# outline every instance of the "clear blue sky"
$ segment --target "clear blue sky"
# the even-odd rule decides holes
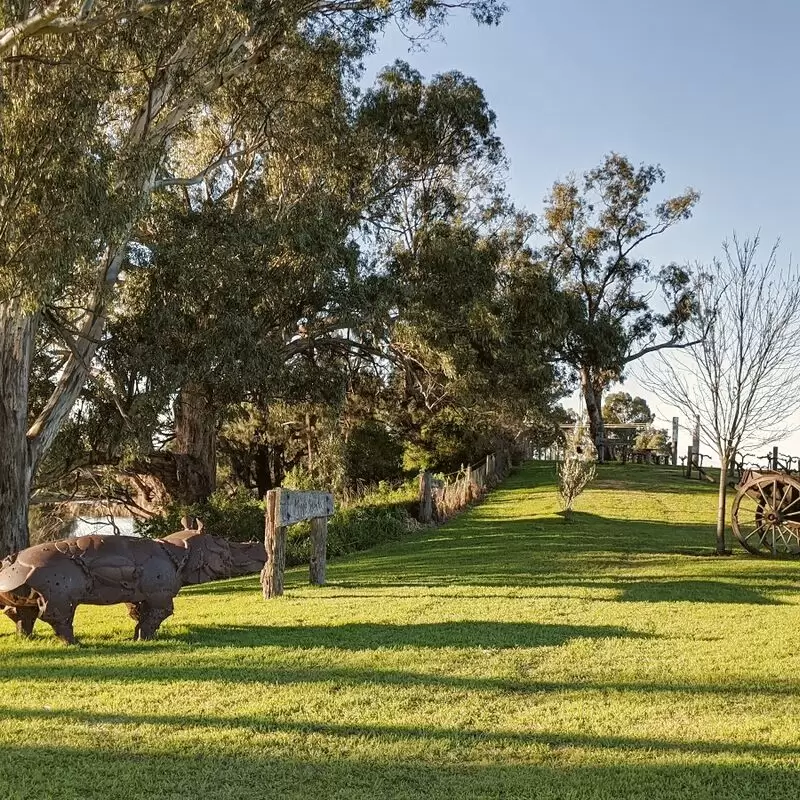
[[[677,0],[667,3],[644,0],[506,0],[510,11],[498,28],[478,27],[467,14],[455,14],[442,42],[429,42],[426,51],[409,53],[407,43],[396,31],[389,31],[368,66],[372,72],[397,58],[405,58],[428,77],[455,68],[478,80],[498,118],[498,130],[510,160],[510,192],[517,203],[536,213],[554,179],[593,167],[612,149],[637,162],[660,163],[668,173],[664,192],[677,193],[691,185],[702,193],[694,218],[665,235],[646,252],[657,267],[658,263],[707,261],[720,252],[720,243],[734,231],[746,236],[760,229],[766,246],[780,235],[782,259],[800,255],[800,161],[796,152],[800,127],[798,36],[800,32],[800,0]],[[792,437],[793,452],[800,455],[800,437]],[[625,390],[641,393],[634,380],[624,385]],[[659,413],[671,417],[673,411],[663,406]]]

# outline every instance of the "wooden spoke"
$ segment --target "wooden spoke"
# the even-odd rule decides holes
[[[800,493],[798,493],[790,503],[786,506],[781,509],[785,514],[790,508],[800,503]],[[800,509],[797,510],[800,511]]]
[[[734,535],[746,550],[757,555],[800,555],[800,481],[788,475],[752,473],[739,488],[732,509],[732,524]]]

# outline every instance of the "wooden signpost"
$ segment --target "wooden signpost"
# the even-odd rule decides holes
[[[267,493],[265,505],[265,545],[267,560],[260,576],[264,599],[282,595],[286,556],[287,526],[311,519],[311,538],[310,583],[322,586],[325,581],[326,561],[327,519],[334,514],[333,495],[326,492],[306,492],[283,489],[276,489]]]

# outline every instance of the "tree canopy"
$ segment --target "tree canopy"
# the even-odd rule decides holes
[[[693,188],[654,203],[650,195],[666,178],[664,170],[658,165],[636,165],[622,155],[610,153],[599,166],[585,173],[581,179],[573,175],[555,183],[547,200],[540,228],[544,241],[540,254],[573,301],[574,315],[563,345],[562,357],[579,378],[594,441],[603,438],[602,397],[609,384],[621,379],[627,365],[655,351],[692,345],[685,332],[695,308],[690,271],[673,263],[656,269],[642,253],[642,245],[689,218],[700,196]],[[655,309],[651,298],[660,292],[666,308],[663,314]]]
[[[378,32],[395,20],[411,37],[427,36],[459,8],[488,25],[500,21],[504,7],[496,0],[315,0],[306,4],[280,0],[274,4],[194,1],[5,3],[0,13],[0,434],[6,444],[0,461],[0,524],[3,550],[16,549],[27,541],[27,505],[34,477],[59,433],[72,424],[74,409],[101,347],[108,361],[115,346],[109,342],[109,325],[131,315],[135,300],[120,301],[120,284],[138,280],[132,273],[156,255],[162,262],[169,249],[163,235],[158,249],[147,244],[149,226],[157,218],[164,233],[185,237],[195,248],[172,248],[177,285],[215,300],[212,276],[186,276],[202,242],[209,244],[207,213],[217,213],[216,244],[235,230],[240,259],[254,257],[259,246],[288,250],[299,278],[304,259],[335,258],[348,247],[341,215],[351,209],[320,207],[320,200],[336,182],[338,156],[317,148],[315,162],[304,145],[326,135],[335,143],[337,126],[350,113],[347,98]],[[272,208],[285,226],[253,233],[252,204],[237,217],[230,217],[244,191],[269,184],[271,177],[294,178],[294,188],[271,184]],[[340,232],[335,243],[304,240],[297,214],[298,203]],[[210,339],[216,327],[208,319],[195,327]],[[138,394],[142,381],[128,374],[129,393]],[[217,205],[213,212],[204,208],[203,222],[193,217],[199,206]],[[358,181],[333,193],[341,197],[358,188]],[[221,253],[218,246],[209,247],[209,264]],[[254,278],[243,271],[234,277],[241,284]],[[297,186],[317,188],[306,196]],[[94,396],[114,385],[111,379]]]
[[[632,397],[628,392],[614,392],[607,395],[603,403],[602,414],[604,421],[609,424],[650,423],[654,422],[655,416],[651,411],[645,399],[638,397]]]

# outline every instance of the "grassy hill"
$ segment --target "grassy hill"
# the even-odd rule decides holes
[[[579,503],[573,525],[557,517],[552,465],[531,465],[518,472],[483,504],[445,527],[330,564],[328,587],[309,588],[304,569],[289,572],[285,597],[262,602],[256,579],[240,579],[185,590],[157,642],[131,643],[132,625],[123,608],[80,608],[75,626],[83,645],[67,649],[42,626],[32,642],[17,641],[10,623],[0,622],[0,799],[21,798],[198,798],[484,798],[795,798],[800,792],[800,614],[796,562],[756,559],[737,549],[733,558],[708,557],[713,544],[714,486],[687,482],[668,468],[607,465]]]

